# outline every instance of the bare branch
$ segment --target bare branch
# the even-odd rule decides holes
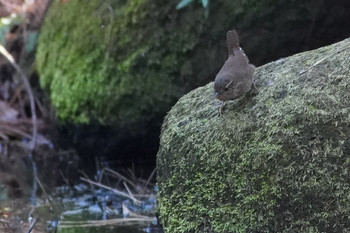
[[[34,150],[37,140],[37,118],[35,108],[35,103],[33,93],[28,80],[24,73],[21,69],[17,64],[11,54],[6,50],[4,46],[0,44],[0,52],[11,64],[13,66],[20,76],[25,86],[25,88],[28,94],[31,108],[32,120],[33,127],[32,138],[31,150]]]

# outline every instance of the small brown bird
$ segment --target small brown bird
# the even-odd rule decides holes
[[[247,93],[252,89],[256,90],[253,79],[255,67],[249,63],[249,61],[243,50],[239,46],[239,40],[237,32],[235,30],[227,31],[228,58],[215,78],[214,87],[215,92],[214,96],[218,99],[222,101],[233,100],[245,95]],[[221,114],[223,104],[220,108],[220,112]]]

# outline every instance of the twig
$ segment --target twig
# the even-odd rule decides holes
[[[84,227],[98,226],[115,225],[120,225],[129,223],[130,224],[135,225],[135,223],[142,222],[152,222],[157,220],[155,219],[157,218],[144,216],[144,217],[131,218],[123,219],[116,219],[98,220],[78,221],[60,221],[60,226],[59,224],[58,228],[71,228],[72,226],[81,228]]]
[[[44,195],[46,199],[49,203],[52,209],[54,209],[54,207],[50,197],[46,191],[45,187],[44,187],[39,178],[37,178],[37,183],[38,183],[40,187],[43,192]]]
[[[80,177],[80,179],[84,181],[99,187],[109,190],[113,192],[117,195],[129,198],[130,199],[133,201],[134,201],[134,203],[138,205],[141,204],[141,201],[127,194],[116,189],[111,188],[102,184]]]
[[[61,177],[66,184],[67,187],[69,187],[69,180],[68,182],[64,175],[62,171],[60,170],[58,171]]]
[[[128,171],[125,172],[129,173],[130,178],[135,181],[137,181],[137,178],[135,174],[135,167],[134,163],[132,163],[132,167],[126,170]]]
[[[17,64],[11,54],[6,50],[4,46],[0,44],[0,53],[6,58],[19,74],[25,86],[25,88],[28,94],[31,108],[32,120],[33,128],[32,137],[32,141],[31,150],[34,150],[36,144],[37,138],[37,118],[35,108],[35,103],[33,93],[28,80],[27,78],[21,69]]]
[[[8,141],[9,140],[8,136],[1,132],[3,131],[0,129],[0,136],[3,140]]]
[[[143,191],[144,189],[144,188],[148,186],[156,171],[156,168],[154,168],[154,169],[149,177],[146,182],[146,183],[143,184],[142,189]]]
[[[123,181],[123,183],[130,196],[134,199],[135,199],[135,197],[131,192],[125,181]]]
[[[32,117],[31,115],[33,125],[32,138],[31,144],[29,146],[31,152],[29,153],[29,157],[32,163],[33,171],[33,188],[32,193],[33,203],[35,203],[37,187],[36,178],[37,180],[37,171],[36,166],[34,160],[32,156],[36,145],[37,139],[37,118],[35,108],[35,103],[33,93],[28,80],[24,73],[15,61],[12,55],[0,44],[0,53],[6,58],[19,74],[25,86],[25,88],[28,94],[30,103],[31,111]]]
[[[16,134],[29,139],[32,139],[32,136],[14,127],[9,126],[5,125],[2,125],[1,123],[3,122],[0,122],[0,130],[2,132],[6,132],[7,134],[11,134],[11,136],[14,134]]]
[[[9,226],[10,224],[10,222],[9,221],[4,219],[0,219],[0,223],[3,223]]]
[[[33,221],[32,221],[30,226],[28,230],[27,229],[27,233],[31,233],[36,223],[38,218],[34,218]]]
[[[20,99],[20,95],[23,89],[23,84],[20,84],[16,89],[14,93],[8,102],[11,107],[13,105],[17,98]]]
[[[9,1],[5,0],[1,0],[0,2],[6,7],[11,10],[19,11],[21,10],[21,6],[17,5],[19,4],[14,4]]]
[[[78,170],[78,172],[82,174],[85,178],[86,180],[90,180],[87,174],[81,170]],[[93,184],[89,183],[91,191],[92,190],[94,190],[94,188]]]
[[[101,182],[103,176],[102,175],[106,172],[108,172],[114,175],[118,178],[125,181],[130,184],[130,185],[136,189],[137,189],[137,185],[136,185],[129,179],[117,172],[111,169],[107,168],[103,168],[101,172],[101,173],[100,177],[99,182]]]

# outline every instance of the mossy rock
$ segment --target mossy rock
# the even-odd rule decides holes
[[[297,47],[306,36],[312,20],[312,12],[320,5],[315,2],[316,7],[302,1],[291,2],[286,0],[276,4],[270,0],[228,1],[221,0],[210,2],[208,18],[199,0],[194,1],[182,10],[175,10],[179,0],[164,1],[160,0],[108,0],[104,1],[92,0],[74,0],[66,1],[54,0],[46,18],[39,37],[36,61],[42,86],[48,90],[59,119],[81,123],[86,123],[92,120],[105,124],[114,124],[132,126],[147,124],[155,119],[158,123],[174,103],[185,93],[212,80],[226,57],[225,37],[226,31],[234,27],[241,31],[242,41],[248,55],[253,54],[252,59],[253,63],[258,64],[270,54],[274,56],[285,56],[288,50]],[[322,10],[319,17],[335,15]],[[295,12],[303,12],[299,17],[295,17]],[[340,11],[331,11],[343,16]],[[285,25],[292,25],[292,30]],[[256,22],[264,22],[263,26]],[[318,28],[324,28],[321,23]],[[277,42],[269,43],[272,39]]]
[[[213,98],[213,83],[194,90],[181,98],[168,114],[163,124],[159,151],[157,157],[159,191],[158,196],[160,218],[165,228],[165,232],[223,232],[339,232],[350,231],[350,156],[350,91],[350,38],[336,44],[296,55],[270,63],[256,69],[255,77],[259,91],[257,96],[237,100],[226,103],[223,114],[218,116],[219,101]]]
[[[41,32],[38,44],[37,57],[37,68],[41,76],[41,85],[49,91],[52,102],[60,119],[82,123],[86,123],[92,120],[105,124],[116,124],[128,126],[142,122],[147,122],[165,114],[180,96],[192,88],[197,80],[183,81],[189,76],[193,74],[191,61],[187,60],[188,53],[192,51],[197,43],[205,22],[200,20],[204,17],[204,11],[200,8],[182,13],[175,9],[177,1],[148,1],[144,0],[116,1],[81,0],[64,2],[56,0],[50,8]]]

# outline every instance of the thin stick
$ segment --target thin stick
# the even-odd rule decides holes
[[[142,189],[143,189],[148,186],[156,171],[156,168],[154,168],[154,169],[149,177],[146,182],[146,183],[143,184]]]
[[[134,201],[134,203],[138,205],[141,204],[141,201],[127,194],[116,189],[111,188],[105,185],[95,182],[91,180],[90,180],[80,177],[80,179],[84,181],[99,187],[109,190],[113,192],[117,195],[129,198],[130,199],[133,201]]]
[[[43,185],[38,177],[37,178],[37,182],[39,185],[39,186],[43,192],[44,195],[46,199],[49,203],[52,209],[54,209],[54,207],[50,197],[46,191],[45,187]]]
[[[78,228],[87,227],[97,226],[116,225],[123,225],[130,224],[134,225],[135,223],[144,222],[152,222],[157,220],[153,217],[149,217],[145,216],[145,217],[130,218],[124,219],[116,219],[98,220],[78,221],[60,221],[60,223],[58,227],[60,229],[65,228],[80,227]]]
[[[62,178],[66,184],[67,186],[68,188],[69,186],[69,182],[67,178],[66,180],[66,178],[61,170],[59,170],[59,173]]]
[[[90,180],[88,176],[84,171],[80,170],[77,171],[82,174],[85,178],[86,180]],[[94,190],[94,188],[93,184],[89,183],[91,191],[92,190]]]
[[[37,221],[37,217],[36,219],[35,217],[31,224],[28,230],[27,229],[27,233],[31,233]]]
[[[2,132],[6,132],[8,134],[16,134],[29,139],[32,139],[32,136],[14,127],[12,127],[5,125],[1,124],[3,122],[0,122],[0,130]]]
[[[30,103],[31,111],[32,117],[31,115],[33,125],[32,138],[31,142],[29,146],[31,152],[29,153],[29,157],[32,163],[33,171],[33,183],[32,198],[31,196],[34,205],[36,204],[37,178],[37,172],[36,165],[32,156],[34,154],[34,150],[36,146],[37,140],[37,118],[35,108],[35,102],[34,98],[33,93],[28,80],[24,73],[21,69],[16,63],[12,55],[0,44],[0,53],[6,58],[19,74],[25,86],[25,88],[28,94]]]
[[[32,141],[31,150],[35,150],[34,149],[36,145],[37,137],[37,118],[35,108],[35,103],[33,93],[28,80],[27,78],[21,69],[16,63],[14,59],[10,53],[6,50],[4,46],[0,44],[0,52],[11,64],[19,74],[25,86],[25,88],[28,94],[31,108],[32,120],[33,128],[32,137]]]
[[[123,183],[129,194],[133,199],[137,199],[135,197],[130,190],[125,181],[123,181]],[[139,204],[141,204],[140,202]]]
[[[104,168],[101,173],[102,175],[102,172],[108,172],[114,175],[118,178],[125,181],[130,184],[130,185],[136,189],[138,189],[137,186],[138,185],[136,185],[129,179],[117,172],[113,170],[108,168]]]

